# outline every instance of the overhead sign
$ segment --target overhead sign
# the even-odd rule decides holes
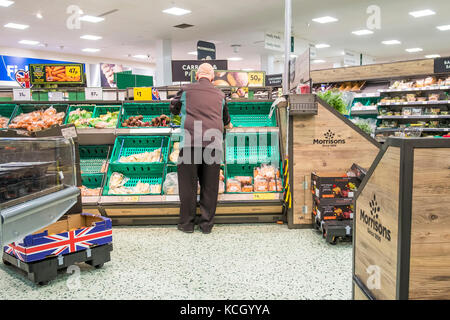
[[[434,60],[434,73],[446,73],[450,72],[450,57],[445,57],[443,58],[438,58]]]
[[[290,64],[290,90],[296,88],[297,86],[310,80],[310,47],[304,53],[296,58],[291,59]]]
[[[84,64],[30,64],[30,69],[31,83],[34,84],[84,84]]]
[[[228,70],[228,60],[211,60],[207,61],[193,60],[172,60],[172,82],[191,82],[191,72],[197,70],[200,65],[206,62],[212,65],[215,70]]]
[[[283,36],[281,33],[271,32],[266,32],[265,35],[265,49],[279,51],[284,52],[284,41]]]
[[[273,75],[266,75],[266,86],[272,86],[277,87],[282,85],[282,74],[275,74]]]
[[[216,47],[214,43],[212,43],[204,41],[198,41],[197,46],[197,59],[200,60],[215,60],[216,58]]]
[[[349,51],[350,50],[345,50],[344,53],[344,65],[353,66],[360,66],[361,64],[361,55],[355,52]]]
[[[214,86],[219,87],[235,87],[239,88],[248,87],[265,87],[265,72],[261,71],[253,71],[249,72],[245,71],[216,70],[215,73],[215,78],[213,82]],[[196,72],[194,71],[191,76],[191,82],[196,82],[195,78]]]

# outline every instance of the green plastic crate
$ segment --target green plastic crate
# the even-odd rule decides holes
[[[68,124],[69,116],[72,111],[76,111],[78,109],[85,110],[91,112],[94,116],[95,107],[97,106],[93,105],[80,106],[78,105],[70,105],[67,112],[64,124]]]
[[[113,113],[114,112],[119,112],[118,118],[119,120],[120,116],[121,106],[96,106],[94,111],[93,118],[96,118],[100,116],[101,115],[107,114],[109,112]],[[116,128],[118,123],[118,120],[114,127]]]
[[[108,160],[109,149],[108,145],[97,145],[92,146],[79,146],[80,162],[80,167],[83,174],[96,174],[101,173],[101,169],[104,162]]]
[[[6,125],[8,125],[13,115],[16,108],[16,105],[14,104],[2,104],[4,105],[0,105],[0,117],[3,117],[8,118],[8,121]],[[0,128],[1,129],[7,129],[5,128]]]
[[[161,185],[161,193],[162,191],[163,177],[164,169],[164,165],[135,165],[131,166],[110,166],[108,172],[107,179],[105,185],[103,189],[103,196],[113,195],[115,194],[109,194],[109,182],[111,177],[114,172],[122,173],[125,177],[129,179],[124,186],[127,187],[135,187],[140,180],[143,183],[149,183],[150,185],[159,184]],[[136,194],[136,196],[143,194]],[[147,195],[152,195],[151,193]]]
[[[231,121],[234,127],[276,127],[277,125],[275,112],[273,113],[271,118],[269,118],[270,111],[272,102],[229,102],[228,105]]]
[[[103,174],[83,174],[82,177],[82,185],[90,189],[102,188],[105,175]]]
[[[67,113],[68,106],[63,104],[42,105],[26,104],[28,105],[23,104],[25,105],[18,105],[10,121],[12,121],[14,118],[23,113],[29,113],[35,111],[41,110],[45,110],[51,107],[55,108],[58,113],[61,112]]]
[[[152,152],[157,149],[161,148],[161,165],[167,163],[170,140],[170,136],[121,136],[116,139],[113,151],[111,157],[111,164],[118,166],[124,166],[133,165],[133,163],[120,163],[119,161],[121,157],[126,157],[131,155],[138,154],[146,152]]]
[[[124,128],[122,125],[124,121],[131,117],[131,116],[135,116],[142,115],[144,122],[151,122],[155,118],[160,116],[164,114],[170,117],[170,103],[133,103],[131,104],[124,104],[120,115],[119,122],[119,128]]]
[[[228,181],[228,180],[238,176],[252,177],[252,182],[254,185],[254,178],[253,180],[254,173],[254,169],[261,166],[262,164],[258,163],[260,164],[244,164],[246,165],[238,164],[227,164],[225,170],[225,183],[227,187]],[[280,178],[282,182],[282,186],[283,186],[283,182],[282,169],[283,168],[279,167],[280,173]],[[258,193],[279,193],[283,191],[281,190],[279,191],[257,192]],[[243,193],[245,192],[241,192],[239,194]]]
[[[231,164],[245,164],[268,163],[279,163],[280,159],[279,140],[278,132],[268,132],[266,133],[227,133],[225,143],[226,163]]]

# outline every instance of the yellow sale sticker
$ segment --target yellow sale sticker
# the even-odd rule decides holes
[[[81,70],[80,66],[66,66],[66,75],[67,77],[80,79],[81,75]]]
[[[248,86],[251,87],[261,87],[265,86],[265,77],[264,72],[249,72],[248,75],[249,82]]]
[[[253,199],[256,200],[274,200],[276,199],[276,195],[273,193],[256,193],[253,195]]]
[[[122,200],[124,202],[139,202],[140,198],[139,196],[130,196],[128,197],[123,197]]]
[[[150,87],[141,87],[137,88],[134,88],[134,100],[139,101],[151,101],[152,99],[152,88]]]

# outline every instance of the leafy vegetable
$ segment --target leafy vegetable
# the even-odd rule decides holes
[[[181,125],[181,117],[178,115],[174,116],[173,115],[172,120],[171,118],[173,124],[176,125]]]
[[[346,114],[347,109],[344,101],[342,97],[341,93],[329,90],[324,93],[320,92],[317,94],[320,98],[326,102],[336,110],[342,114]]]

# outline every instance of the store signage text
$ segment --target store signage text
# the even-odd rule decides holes
[[[206,62],[212,65],[215,70],[224,70],[228,69],[228,60],[211,60],[207,61],[195,60],[173,60],[172,63],[172,80],[175,82],[189,82],[191,79],[191,75],[192,71],[197,71],[200,65]]]
[[[313,142],[314,145],[321,145],[324,147],[335,147],[338,145],[346,144],[346,140],[344,139],[335,139],[336,134],[330,130],[328,130],[324,135],[324,139],[314,139]]]
[[[283,35],[279,33],[267,32],[265,34],[265,49],[279,51],[284,51],[284,42]]]
[[[376,195],[375,194],[369,204],[370,208],[370,214],[367,214],[365,210],[361,209],[360,212],[360,221],[367,225],[367,230],[370,235],[380,242],[381,242],[383,238],[390,242],[391,240],[391,230],[385,226],[380,222],[380,213],[381,209],[376,199]]]

